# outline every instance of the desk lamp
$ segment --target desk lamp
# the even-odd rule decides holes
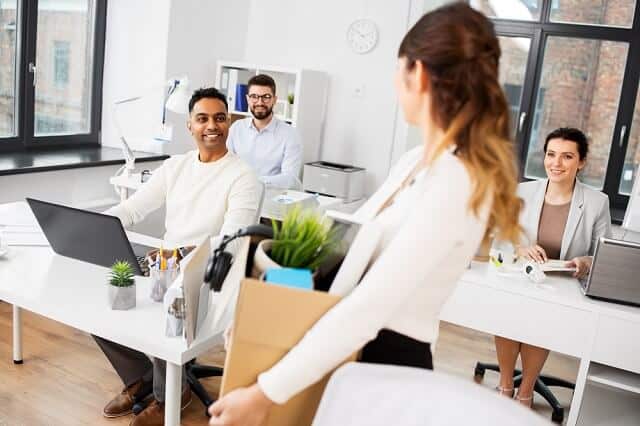
[[[188,104],[190,95],[189,90],[189,82],[187,77],[183,77],[179,79],[171,79],[166,82],[165,86],[167,90],[164,103],[161,127],[161,133],[163,136],[155,139],[166,141],[170,141],[170,129],[166,124],[166,111],[168,110],[185,115],[188,111]],[[134,169],[135,156],[128,143],[124,135],[118,119],[117,110],[119,106],[140,100],[147,95],[140,95],[120,100],[115,102],[113,108],[114,123],[122,146],[122,150],[125,160],[125,165],[115,173],[115,177],[120,176],[129,177]]]

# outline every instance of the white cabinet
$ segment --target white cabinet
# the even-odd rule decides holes
[[[264,66],[248,63],[225,61],[219,61],[217,65],[216,82],[216,87],[227,96],[232,121],[252,115],[247,109],[246,99],[242,99],[246,91],[246,84],[251,77],[258,74],[265,74],[270,76],[276,81],[276,93],[278,101],[274,108],[275,116],[287,122],[297,129],[304,147],[304,162],[319,160],[322,130],[324,126],[328,82],[327,75],[322,72],[296,68],[289,68],[274,66]]]
[[[637,426],[640,422],[640,375],[623,370],[592,362],[590,365],[586,384],[583,395],[579,417],[577,424],[581,426]]]

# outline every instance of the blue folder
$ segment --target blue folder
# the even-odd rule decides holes
[[[310,269],[286,268],[269,268],[265,274],[265,280],[269,283],[277,284],[289,287],[308,290],[313,290],[313,278]]]
[[[248,92],[248,86],[245,84],[236,84],[235,101],[235,105],[234,107],[235,111],[246,112],[248,109],[247,99],[246,96]]]

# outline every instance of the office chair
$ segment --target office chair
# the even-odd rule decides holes
[[[562,424],[564,417],[564,409],[548,387],[555,386],[571,389],[575,389],[575,384],[558,378],[541,374],[536,381],[533,391],[540,395],[548,402],[552,409],[551,421],[555,423]],[[499,366],[495,364],[491,364],[478,362],[475,367],[474,376],[474,380],[478,383],[482,382],[486,370],[499,372]],[[522,371],[516,369],[514,372],[514,388],[519,387],[522,380]]]

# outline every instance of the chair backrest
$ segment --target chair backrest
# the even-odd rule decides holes
[[[470,425],[478,426],[491,425],[513,425],[534,426],[549,425],[550,423],[530,410],[477,384],[446,374],[414,368],[375,364],[349,363],[337,370],[330,379],[313,422],[313,426],[354,426],[358,425],[381,426]]]
[[[259,198],[259,202],[255,219],[254,223],[259,223],[260,221],[265,195],[266,190],[266,186],[263,182],[259,181],[259,192],[260,190]]]

